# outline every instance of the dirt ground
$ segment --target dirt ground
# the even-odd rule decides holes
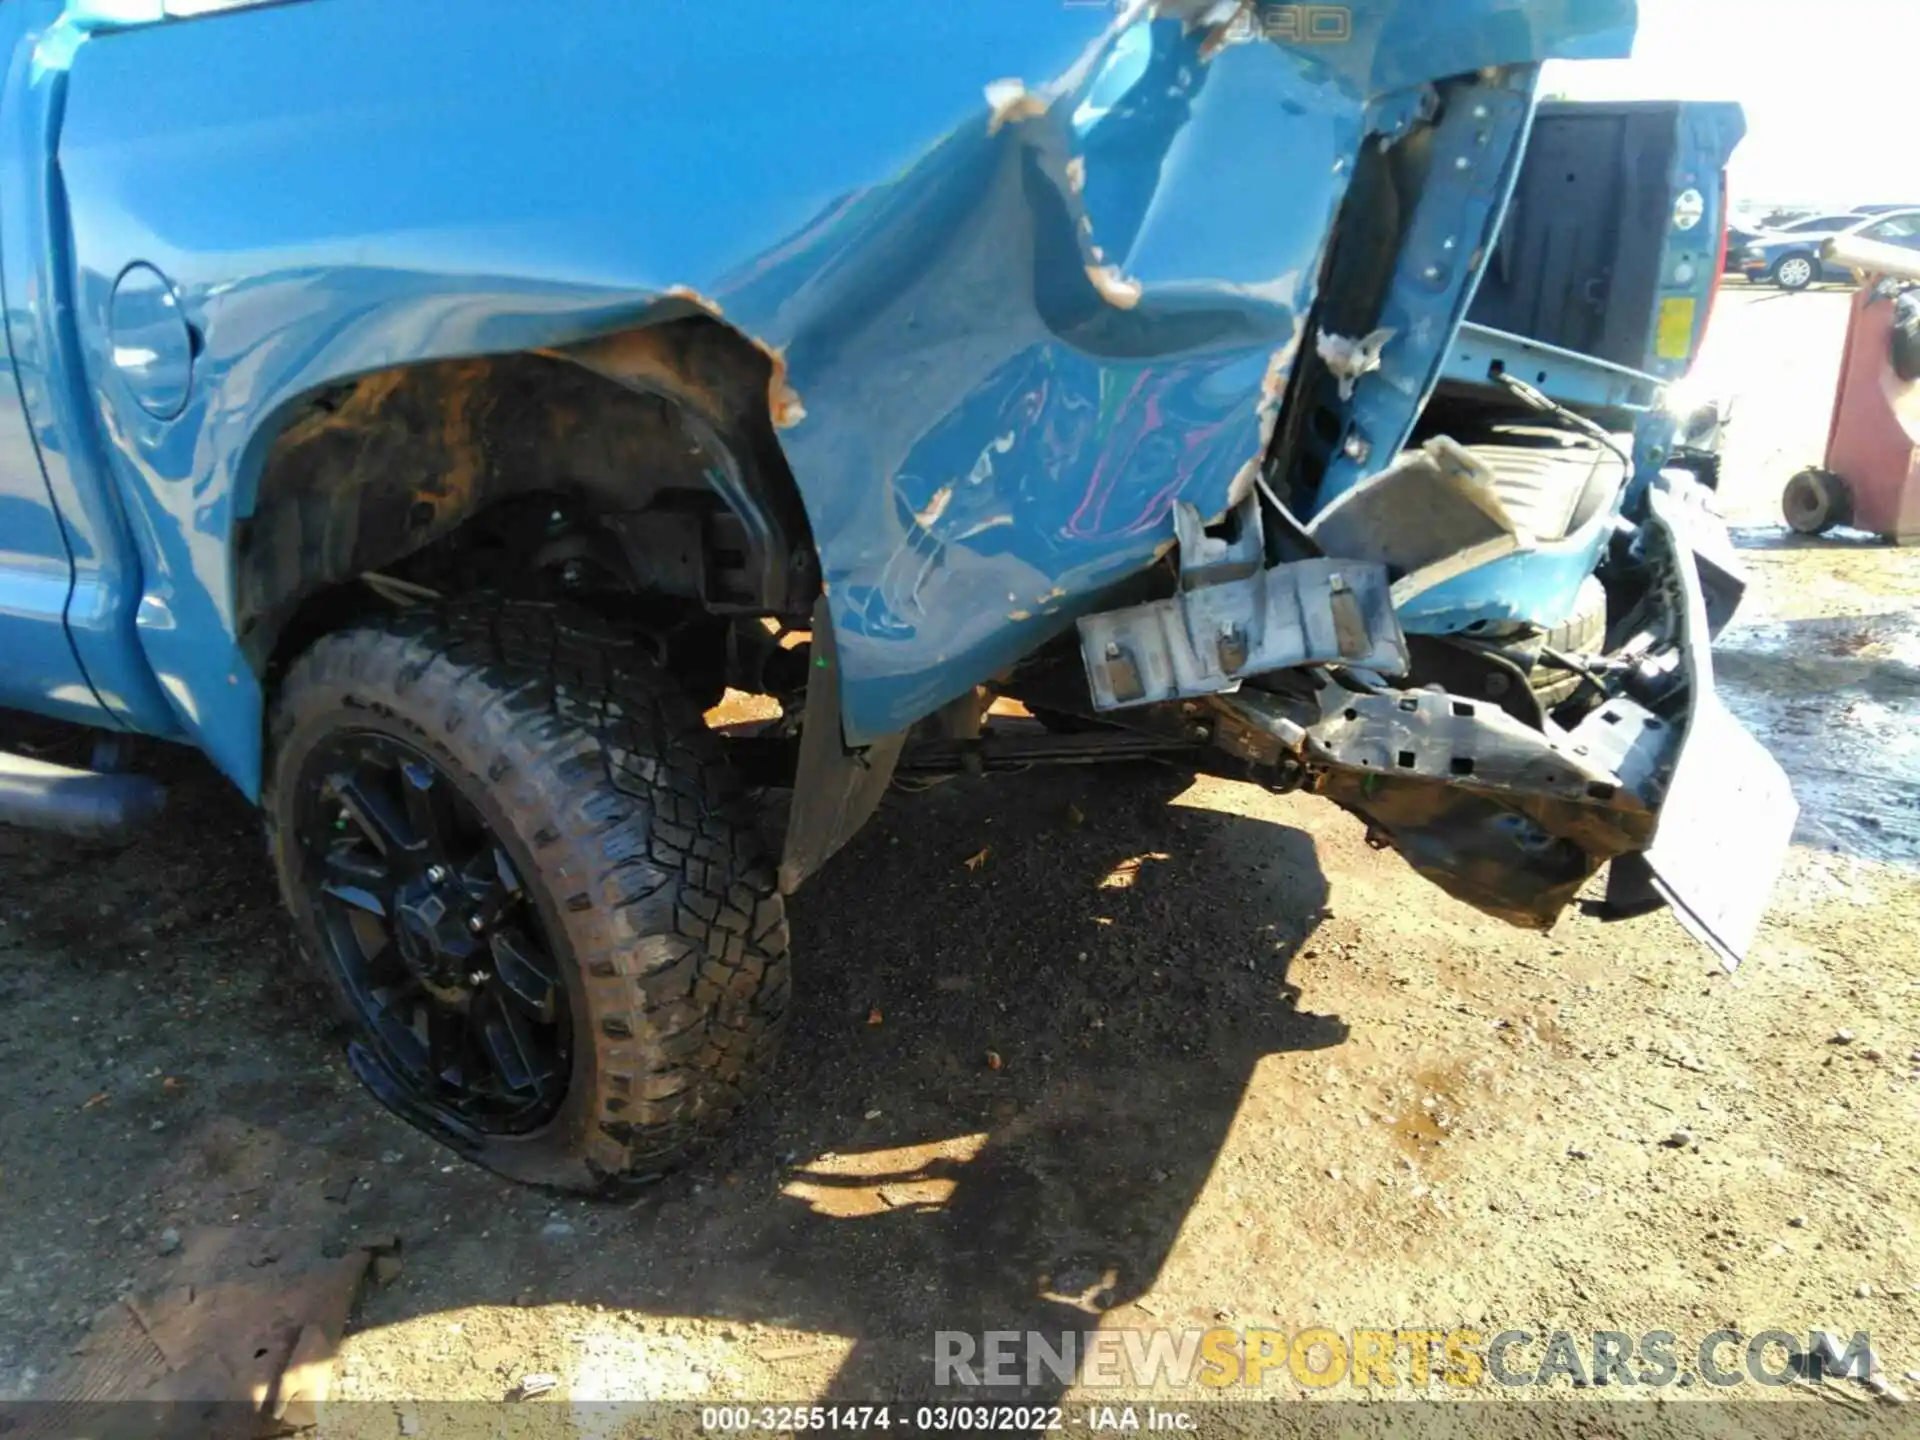
[[[367,1400],[501,1399],[530,1371],[555,1375],[554,1399],[903,1399],[927,1392],[935,1330],[1357,1326],[1643,1332],[1867,1330],[1896,1385],[1920,1360],[1920,570],[1920,558],[1862,542],[1788,543],[1776,520],[1780,486],[1821,451],[1846,301],[1838,292],[1782,296],[1735,287],[1723,302],[1703,376],[1743,396],[1726,497],[1759,592],[1720,659],[1733,701],[1793,771],[1807,811],[1771,917],[1748,965],[1731,978],[1668,917],[1610,926],[1576,915],[1549,937],[1510,932],[1441,896],[1321,802],[1148,770],[996,780],[892,797],[880,817],[793,905],[798,1007],[773,1092],[718,1151],[627,1207],[588,1204],[504,1185],[392,1120],[350,1078],[278,910],[254,815],[194,757],[168,760],[175,798],[163,829],[118,855],[0,830],[0,1398],[33,1395],[116,1296],[194,1276],[266,1272],[296,1252],[397,1234],[405,1268],[363,1296],[341,1355],[336,1394]]]

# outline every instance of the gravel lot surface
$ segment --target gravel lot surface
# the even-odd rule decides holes
[[[1838,291],[1784,296],[1732,285],[1702,375],[1743,397],[1725,498],[1759,591],[1720,659],[1726,686],[1796,777],[1807,815],[1756,954],[1731,978],[1667,916],[1612,927],[1577,915],[1549,937],[1508,931],[1440,895],[1324,803],[1153,770],[995,779],[891,798],[879,819],[793,905],[798,1002],[775,1088],[721,1148],[628,1207],[590,1204],[506,1186],[394,1121],[353,1082],[282,921],[252,811],[194,756],[167,757],[175,798],[163,829],[117,855],[0,830],[0,1399],[41,1388],[101,1309],[129,1290],[259,1272],[299,1252],[397,1234],[404,1268],[364,1293],[340,1358],[336,1395],[378,1401],[502,1398],[530,1371],[554,1374],[553,1399],[899,1399],[926,1393],[935,1331],[1356,1327],[1676,1331],[1682,1355],[1712,1330],[1870,1330],[1891,1382],[1920,1367],[1920,558],[1863,542],[1789,543],[1777,522],[1780,487],[1822,449],[1846,301]],[[1740,1399],[1801,1398],[1817,1419],[1867,1401],[1745,1386]],[[1107,1392],[1036,1389],[1079,1410]],[[1270,1393],[1302,1396],[1280,1369]]]

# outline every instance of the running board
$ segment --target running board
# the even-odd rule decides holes
[[[0,751],[0,823],[91,840],[124,840],[157,817],[165,806],[166,786],[149,776],[73,769],[19,755]]]

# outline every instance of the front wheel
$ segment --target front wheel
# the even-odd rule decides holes
[[[1818,271],[1815,262],[1808,256],[1796,254],[1784,257],[1775,265],[1772,276],[1773,282],[1783,290],[1798,292],[1807,289],[1817,277]]]
[[[590,618],[535,605],[474,603],[326,635],[292,665],[275,701],[267,801],[269,836],[283,893],[301,937],[355,1034],[350,1059],[363,1080],[398,1114],[482,1164],[519,1181],[590,1191],[660,1174],[717,1131],[763,1079],[780,1041],[790,986],[785,911],[751,811],[697,710],[640,649]]]

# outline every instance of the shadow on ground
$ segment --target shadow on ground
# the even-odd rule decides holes
[[[322,1231],[333,1240],[394,1230],[406,1241],[405,1278],[365,1299],[359,1329],[467,1307],[563,1303],[826,1332],[855,1342],[828,1389],[835,1399],[927,1394],[935,1330],[1088,1332],[1104,1312],[1149,1291],[1210,1175],[1254,1067],[1264,1056],[1339,1045],[1347,1027],[1299,1009],[1286,971],[1325,911],[1326,885],[1307,834],[1173,803],[1185,780],[1153,767],[1000,778],[901,796],[794,902],[797,1008],[771,1093],[718,1148],[629,1206],[591,1205],[505,1185],[408,1132],[350,1083],[278,911],[251,810],[193,756],[168,756],[175,800],[162,832],[113,855],[0,831],[0,1001],[17,1005],[0,1060],[21,1083],[0,1124],[0,1162],[10,1191],[0,1241],[38,1280],[0,1292],[0,1362],[47,1364],[81,1316],[133,1283],[168,1278],[152,1239],[159,1226]],[[496,1356],[501,1376],[540,1366],[539,1355]]]

